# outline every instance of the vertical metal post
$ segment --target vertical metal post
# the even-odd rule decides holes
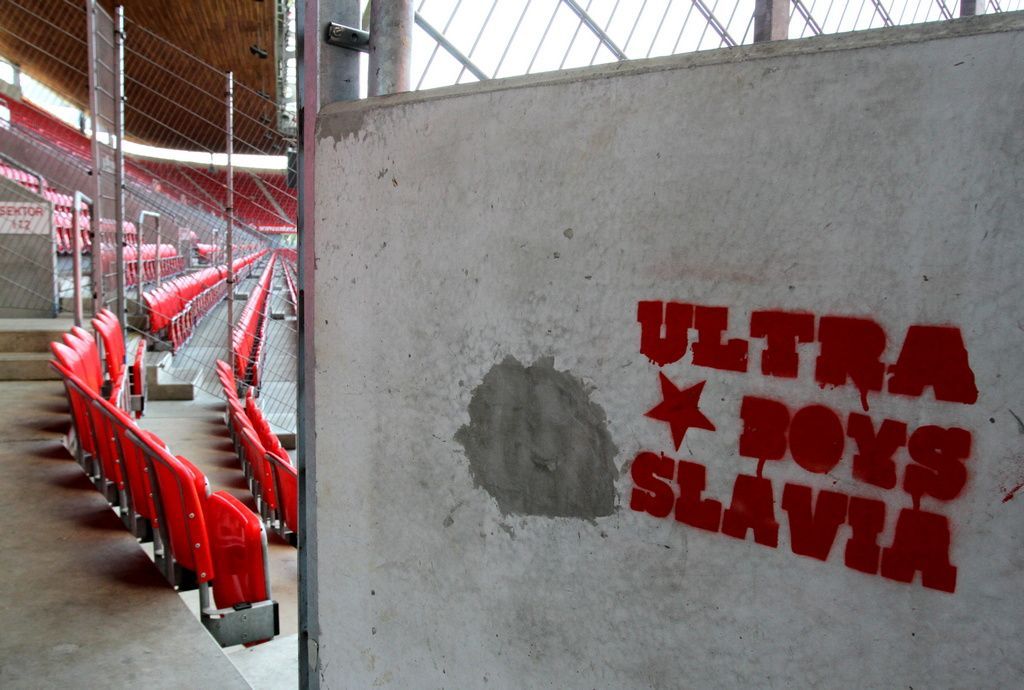
[[[89,105],[92,118],[92,171],[94,186],[94,200],[90,236],[91,240],[90,273],[92,300],[92,311],[94,315],[102,308],[102,249],[100,220],[97,216],[102,212],[102,158],[98,135],[100,114],[99,109],[99,96],[97,72],[96,0],[86,0]]]
[[[161,245],[161,219],[159,215],[157,215],[156,220],[155,233],[156,237],[155,244],[156,248],[155,265],[155,281],[158,288],[161,286],[161,272],[162,268]]]
[[[90,198],[79,191],[75,191],[73,206],[72,261],[73,267],[73,308],[74,324],[82,327],[83,319],[82,286],[81,255],[82,248],[81,205],[86,203],[90,211],[90,224],[97,223],[95,216],[95,208]]]
[[[115,157],[115,169],[114,216],[116,227],[115,251],[117,300],[116,305],[117,315],[120,322],[122,333],[127,333],[125,262],[124,251],[125,240],[124,231],[125,220],[124,197],[124,153],[123,148],[124,126],[124,8],[119,4],[115,9],[114,106],[114,124],[116,140]]]
[[[145,282],[143,277],[144,265],[142,249],[143,249],[144,230],[146,218],[154,218],[157,228],[159,228],[161,213],[145,210],[140,212],[137,230],[137,252],[136,256],[137,268],[137,297],[138,301],[137,314],[143,314],[143,283]]]
[[[391,0],[384,2],[372,2],[370,8],[371,17],[370,21],[368,95],[373,96],[390,94],[410,90],[410,76],[412,37],[414,22],[414,10],[412,0]]]
[[[227,298],[227,361],[234,367],[233,333],[234,321],[234,299],[235,285],[233,239],[234,214],[233,151],[233,72],[228,72],[226,76],[226,145],[227,163],[226,167],[227,185],[225,206],[226,218],[226,243],[227,285],[228,289]]]
[[[961,0],[960,7],[960,16],[963,17],[985,14],[987,0]]]
[[[143,314],[143,285],[144,281],[143,274],[144,267],[143,258],[144,222],[149,212],[144,211],[140,213],[137,229],[136,246],[136,282],[137,304],[137,314]]]
[[[318,645],[320,635],[318,597],[316,500],[315,377],[315,245],[314,180],[315,124],[321,105],[340,100],[356,100],[359,96],[359,53],[325,45],[323,28],[330,20],[355,27],[361,24],[359,0],[297,0],[296,5],[297,87],[299,128],[297,164],[298,184],[298,348],[297,425],[299,494],[298,568],[299,572],[299,654],[300,688],[317,689],[320,684],[320,667]]]
[[[755,0],[753,40],[755,43],[788,39],[790,8],[790,0]]]

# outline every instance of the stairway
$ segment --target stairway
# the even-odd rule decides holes
[[[0,322],[0,381],[57,380],[60,376],[47,364],[51,358],[49,343],[54,340],[60,340],[62,335],[72,327],[71,319],[50,319],[2,318]]]

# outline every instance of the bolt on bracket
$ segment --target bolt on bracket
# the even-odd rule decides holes
[[[365,53],[369,53],[369,43],[370,33],[366,31],[334,22],[328,22],[325,34],[325,42],[334,46]]]

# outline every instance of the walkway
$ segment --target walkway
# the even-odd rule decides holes
[[[57,382],[0,382],[0,406],[4,411],[4,423],[0,428],[0,508],[6,521],[0,539],[3,566],[0,591],[0,687],[136,687],[171,688],[190,687],[243,688],[250,687],[182,600],[168,584],[59,442],[69,420],[62,385]]]

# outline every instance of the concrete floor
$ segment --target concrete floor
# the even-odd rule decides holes
[[[0,431],[0,506],[8,517],[7,529],[0,533],[3,565],[0,591],[0,687],[116,687],[143,684],[154,687],[297,688],[297,550],[275,537],[268,537],[273,598],[279,603],[280,635],[272,641],[250,648],[240,646],[222,650],[199,623],[197,592],[175,593],[155,568],[148,550],[131,536],[61,443],[70,422],[60,382],[0,382],[0,405],[6,421]],[[191,458],[207,475],[213,490],[226,490],[254,508],[223,422],[223,401],[198,389],[196,400],[184,402],[149,401],[141,426],[158,434],[175,453]],[[18,338],[17,349],[45,352],[48,339],[71,327],[70,320],[0,319],[0,338]],[[195,367],[197,375],[221,353],[195,338],[178,362],[182,368]],[[219,334],[221,321],[204,323],[206,339]]]
[[[0,688],[196,687],[243,688],[250,686],[161,575],[60,443],[69,422],[62,385],[56,382],[0,382],[0,404],[5,421],[0,427],[0,507],[6,520],[0,539],[3,566],[0,591]]]

